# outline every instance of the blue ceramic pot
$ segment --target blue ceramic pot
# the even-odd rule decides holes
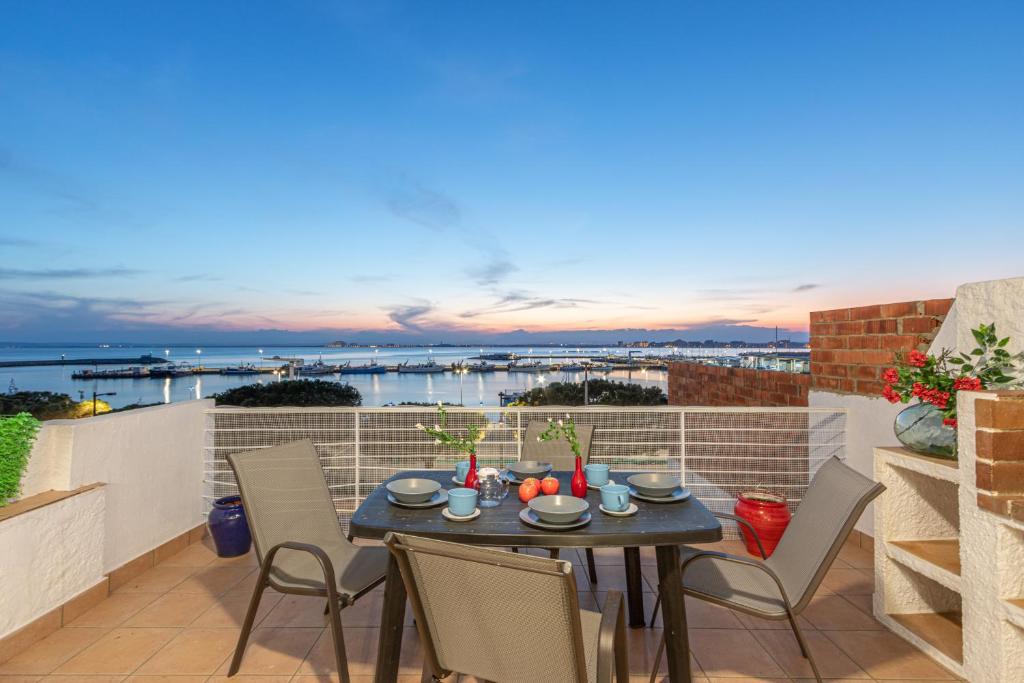
[[[234,557],[246,554],[251,548],[251,535],[242,504],[240,496],[234,495],[216,499],[213,504],[213,508],[209,514],[207,525],[214,542],[218,556],[223,557]]]

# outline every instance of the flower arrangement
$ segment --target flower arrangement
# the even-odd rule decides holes
[[[435,445],[446,445],[467,454],[475,454],[477,445],[485,439],[487,434],[487,427],[473,424],[467,425],[465,429],[465,436],[460,436],[452,433],[449,429],[447,423],[447,412],[439,400],[437,410],[438,420],[432,428],[419,423],[415,425],[416,429],[424,432],[435,439]]]
[[[1008,388],[1020,384],[1021,380],[1016,376],[1024,363],[1024,353],[1010,354],[1005,348],[1010,340],[1009,336],[999,340],[994,323],[971,330],[978,346],[969,353],[954,354],[946,348],[937,356],[926,354],[916,350],[897,356],[897,366],[886,369],[883,374],[884,386],[881,394],[892,403],[907,403],[914,397],[920,402],[933,405],[943,415],[943,424],[955,429],[957,425],[956,393],[961,390],[975,391],[983,389]]]
[[[538,441],[548,441],[555,440],[562,438],[566,440],[577,457],[581,457],[581,445],[576,430],[574,421],[570,415],[566,414],[566,418],[557,420],[549,419],[548,428],[538,437]]]

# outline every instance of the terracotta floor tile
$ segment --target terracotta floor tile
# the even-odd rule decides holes
[[[868,675],[842,652],[832,641],[818,631],[805,631],[804,636],[823,678],[870,679]],[[773,631],[763,630],[752,633],[765,649],[790,677],[813,677],[813,671],[808,660],[803,657],[795,637],[791,631]]]
[[[347,657],[350,675],[355,676],[372,676],[375,671],[376,654],[379,636],[379,628],[353,628],[344,630]],[[336,670],[332,638],[329,629],[325,629],[320,638],[298,670],[300,675],[332,675]],[[422,671],[422,650],[416,629],[406,627],[404,631],[399,668],[399,675],[417,675]]]
[[[143,572],[117,589],[116,593],[165,593],[185,580],[195,571],[193,567],[180,567],[161,565]]]
[[[742,626],[749,630],[779,630],[790,631],[791,627],[787,619],[777,620],[773,620],[756,617],[739,612],[733,612]],[[806,630],[814,630],[815,627],[806,619],[802,615],[798,615],[797,620],[800,627]]]
[[[179,633],[180,629],[166,628],[119,628],[113,630],[58,668],[56,673],[80,674],[130,674]]]
[[[196,593],[214,596],[219,596],[238,584],[249,575],[256,572],[253,568],[245,566],[219,566],[212,565],[200,569],[171,589],[170,593]]]
[[[873,599],[872,595],[844,595],[843,597],[857,608],[866,614],[873,617]]]
[[[874,576],[872,572],[862,569],[833,567],[827,573],[823,581],[823,586],[832,592],[842,595],[872,595],[874,591]]]
[[[894,634],[888,631],[826,631],[825,635],[831,640],[874,679],[898,679],[949,680],[952,675],[928,657]]]
[[[59,629],[0,665],[0,674],[35,675],[47,674],[104,636],[110,630],[105,628],[76,628],[74,629]]]
[[[183,631],[141,666],[136,673],[141,674],[159,674],[163,675],[176,674],[212,674],[222,662],[232,654],[237,643],[238,633],[235,629],[197,629],[191,628]]]
[[[717,676],[785,677],[785,673],[750,632],[739,630],[701,629],[691,629],[690,634],[690,642],[693,653],[703,671],[709,678]]]
[[[199,594],[181,594],[169,593],[162,596],[144,608],[126,621],[124,625],[130,627],[183,627],[189,625],[201,614],[211,607],[216,601],[215,597]]]
[[[631,675],[645,673],[649,675],[653,667],[657,650],[663,636],[663,629],[658,628],[654,629],[627,629],[627,636],[629,651],[629,668]],[[691,655],[691,671],[693,675],[701,675],[701,669],[696,660]],[[663,654],[659,669],[659,671],[666,670],[666,655]]]
[[[132,675],[125,679],[125,683],[204,683],[208,680],[208,676],[204,675]]]
[[[202,543],[194,543],[183,550],[161,562],[159,566],[173,566],[204,567],[212,563],[216,559],[216,554],[213,550]]]
[[[287,683],[295,679],[287,675],[281,676],[276,676],[272,675],[268,676],[249,675],[237,674],[236,676],[230,677],[217,675],[206,679],[207,683]]]
[[[238,673],[249,675],[293,675],[319,637],[322,629],[310,628],[265,628],[261,627],[252,632]],[[219,675],[226,675],[230,660],[226,659],[216,672]]]
[[[801,615],[817,629],[824,630],[839,630],[843,629],[862,630],[877,630],[883,628],[875,620],[838,595],[827,595],[813,598],[808,606]]]
[[[120,683],[126,678],[122,675],[65,675],[53,674],[42,679],[42,683]]]
[[[874,566],[874,557],[873,553],[858,547],[854,547],[847,544],[840,551],[838,557],[850,567],[862,569],[873,570]]]
[[[6,675],[0,674],[0,683],[37,683],[43,680],[43,676],[37,675]]]
[[[194,628],[240,628],[242,624],[250,602],[249,597],[231,597],[224,596],[215,600],[211,607],[204,611],[190,625]],[[273,609],[282,598],[282,594],[272,591],[266,591],[261,600],[254,626],[259,626],[268,613]]]
[[[152,593],[114,593],[93,607],[65,626],[70,627],[115,627],[120,625],[132,616],[159,598],[160,594]]]
[[[295,595],[285,595],[268,614],[261,625],[267,627],[301,627],[322,628],[328,625],[328,617],[323,613],[326,603],[325,598]]]

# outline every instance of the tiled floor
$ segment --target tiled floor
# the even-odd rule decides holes
[[[47,681],[94,683],[141,681],[176,683],[223,681],[256,574],[254,557],[218,559],[208,545],[196,543],[118,589],[109,598],[31,648],[0,665],[0,683]],[[881,626],[870,615],[872,556],[859,548],[846,547],[828,575],[821,590],[800,619],[825,677],[842,680],[946,681],[958,679]],[[757,620],[719,607],[687,599],[695,678],[700,683],[804,680],[812,674],[785,623]],[[336,680],[322,600],[267,592],[240,674],[230,680],[240,683],[308,682]],[[342,613],[351,673],[356,683],[371,682],[383,589],[378,589]],[[579,557],[572,551],[562,556],[577,563],[581,606],[597,610],[607,590],[624,588],[621,551],[597,552],[599,582],[592,591]],[[631,681],[646,681],[662,631],[658,628],[629,631]],[[419,682],[421,660],[417,633],[408,620],[401,664],[402,682]],[[653,552],[642,553],[648,615],[653,605]],[[729,552],[743,552],[737,543],[725,541],[717,546]]]

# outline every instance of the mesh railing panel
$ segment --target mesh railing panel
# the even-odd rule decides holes
[[[572,417],[577,423],[594,425],[590,461],[608,463],[613,470],[677,471],[698,498],[714,511],[731,512],[737,492],[756,489],[785,495],[795,511],[816,469],[831,456],[845,456],[845,411],[801,408],[707,408],[670,406],[651,408],[448,408],[449,428],[460,429],[472,424],[488,424],[488,434],[477,450],[480,466],[500,466],[518,459],[522,440],[531,421]],[[229,453],[259,449],[304,438],[313,440],[340,520],[344,528],[362,499],[389,476],[411,469],[450,469],[465,456],[439,445],[414,426],[418,423],[433,425],[437,417],[433,408],[218,408],[207,411],[205,443],[206,510],[211,499],[238,492],[226,458]]]

